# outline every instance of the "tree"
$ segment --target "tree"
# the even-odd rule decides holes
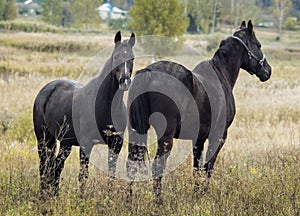
[[[4,12],[3,16],[4,20],[11,20],[16,18],[17,17],[16,6],[15,7],[16,3],[15,0],[7,0],[7,1]]]
[[[187,26],[187,20],[184,12],[185,6],[177,0],[166,0],[162,1],[152,0],[135,0],[134,4],[129,13],[132,19],[129,23],[129,25],[137,35],[154,35],[156,37],[146,36],[139,40],[143,48],[149,55],[153,55],[154,61],[157,56],[172,55],[181,47],[183,40],[183,34],[185,33]],[[167,36],[165,37],[158,37],[160,36]]]
[[[99,6],[100,5],[100,1],[98,0],[87,0],[83,1],[79,0],[75,0],[73,4],[72,10],[73,12],[73,19],[76,24],[80,26],[83,25],[85,29],[89,29],[91,26],[95,26],[93,27],[100,25],[101,21],[101,19],[97,10],[96,10]]]
[[[62,12],[62,26],[65,27],[70,27],[72,22],[73,22],[72,13],[71,7],[71,3],[69,2],[64,2]]]
[[[63,0],[45,0],[43,1],[42,1],[41,5],[43,9],[42,16],[44,21],[54,25],[61,25],[62,20],[63,16],[62,14],[63,6]]]
[[[0,0],[0,20],[4,20],[4,15],[6,4],[6,0]]]
[[[248,20],[250,19],[255,22],[260,20],[262,15],[262,12],[260,8],[256,6],[256,4],[255,0],[224,0],[223,2],[222,0],[221,15],[222,13],[221,18],[222,18],[224,22],[229,22],[234,26],[238,26],[242,20]]]
[[[190,23],[190,28],[192,28],[192,30],[200,31],[200,30],[206,33],[209,33],[214,23],[214,12],[214,0],[187,0],[186,3],[186,7],[187,13],[189,18],[192,23]],[[196,26],[192,27],[191,24]]]
[[[276,27],[279,34],[283,33],[282,32],[282,26],[292,6],[292,0],[274,0],[274,4],[272,8],[274,18],[274,22],[275,26]]]
[[[15,2],[15,0],[0,0],[0,20],[11,20],[16,18],[17,16]]]
[[[185,6],[177,0],[166,0],[162,1],[152,0],[135,0],[133,6],[129,12],[130,17],[131,16],[132,20],[128,25],[139,35],[156,35],[172,37],[182,40],[183,39],[182,34],[186,31],[187,25],[187,20],[184,12]]]

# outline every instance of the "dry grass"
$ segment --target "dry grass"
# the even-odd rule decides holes
[[[74,147],[62,175],[60,197],[44,203],[38,199],[38,187],[39,183],[37,150],[34,138],[31,116],[33,100],[39,89],[50,80],[61,76],[74,78],[78,77],[78,72],[73,74],[70,69],[81,71],[92,55],[83,55],[81,51],[67,54],[67,51],[43,52],[37,49],[26,49],[3,43],[0,48],[0,68],[6,67],[0,71],[0,193],[0,215],[37,215],[41,214],[60,215],[265,215],[300,215],[300,175],[298,171],[300,154],[299,150],[300,140],[300,98],[299,57],[288,50],[300,38],[296,34],[284,35],[281,42],[275,42],[276,35],[272,33],[257,32],[258,37],[262,39],[270,63],[273,67],[273,76],[268,82],[262,83],[242,70],[234,91],[237,109],[237,115],[229,131],[228,139],[219,156],[214,174],[209,185],[209,191],[195,199],[193,195],[193,186],[191,159],[182,164],[178,169],[165,177],[163,183],[164,189],[163,196],[165,203],[162,207],[154,206],[151,181],[134,184],[134,200],[131,206],[126,205],[126,181],[116,180],[112,193],[107,190],[108,177],[91,166],[91,173],[86,192],[83,196],[78,190],[77,177],[79,168],[78,157],[78,148]],[[0,41],[10,41],[14,44],[36,43],[37,45],[74,43],[79,44],[91,43],[100,47],[111,41],[111,35],[103,36],[103,44],[98,42],[98,36],[92,35],[67,35],[21,33],[15,34],[6,33],[0,35]],[[197,36],[187,36],[187,43],[200,51],[210,43],[206,35]],[[212,51],[204,50],[202,56],[211,56]],[[280,44],[280,46],[274,46],[274,42]],[[64,73],[58,72],[59,70],[68,71]],[[12,68],[12,73],[6,68]]]

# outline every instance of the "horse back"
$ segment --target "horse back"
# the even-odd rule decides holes
[[[49,83],[42,88],[38,94],[35,100],[34,105],[33,116],[35,128],[41,126],[45,127],[50,131],[52,135],[60,139],[64,136],[71,133],[73,137],[72,120],[72,104],[73,96],[75,89],[81,88],[80,84],[74,81],[66,80],[56,80]],[[61,134],[62,130],[66,131],[65,134]]]
[[[190,70],[187,69],[187,68],[180,64],[174,62],[166,61],[159,61],[154,63],[153,63],[148,66],[145,68],[136,72],[136,74],[141,74],[143,73],[150,72],[154,73],[155,72],[167,74],[177,79],[183,84],[191,91],[193,90],[193,76]],[[155,78],[148,77],[150,82],[152,81],[152,83]]]
[[[174,136],[181,127],[181,119],[187,119],[186,108],[190,106],[190,103],[193,98],[193,75],[188,69],[181,65],[173,62],[165,61],[160,61],[152,64],[141,70],[137,71],[129,92],[128,99],[129,115],[130,125],[141,134],[145,134],[150,126],[150,123],[155,129],[155,124],[158,128],[162,123],[162,118],[156,115],[153,115],[149,123],[150,116],[154,113],[159,113],[163,115],[167,124],[166,133],[170,134],[170,136]],[[156,130],[157,133],[159,129]]]

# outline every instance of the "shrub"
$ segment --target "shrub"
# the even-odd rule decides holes
[[[5,134],[5,137],[9,140],[15,140],[20,142],[23,143],[35,144],[35,139],[33,131],[33,125],[32,114],[31,112],[28,112],[20,114],[18,116],[8,124],[7,130]]]
[[[295,17],[288,17],[285,22],[284,25],[287,30],[295,30],[296,28],[297,22],[297,18]]]

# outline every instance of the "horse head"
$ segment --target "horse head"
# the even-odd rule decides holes
[[[242,55],[242,64],[241,68],[245,70],[252,75],[255,74],[262,82],[266,81],[270,78],[271,74],[271,67],[268,63],[265,57],[265,56],[261,50],[261,44],[256,37],[255,34],[251,20],[249,20],[247,26],[244,20],[241,24],[241,25],[240,29],[233,34],[232,38],[243,47],[244,51]]]
[[[113,67],[112,74],[113,72],[119,85],[119,89],[124,91],[128,90],[129,87],[131,82],[131,78],[133,67],[134,55],[133,51],[133,47],[135,43],[135,37],[134,33],[132,33],[129,39],[122,42],[121,39],[121,35],[120,31],[118,32],[117,32],[114,39],[115,45],[114,50],[112,54],[112,69]]]

